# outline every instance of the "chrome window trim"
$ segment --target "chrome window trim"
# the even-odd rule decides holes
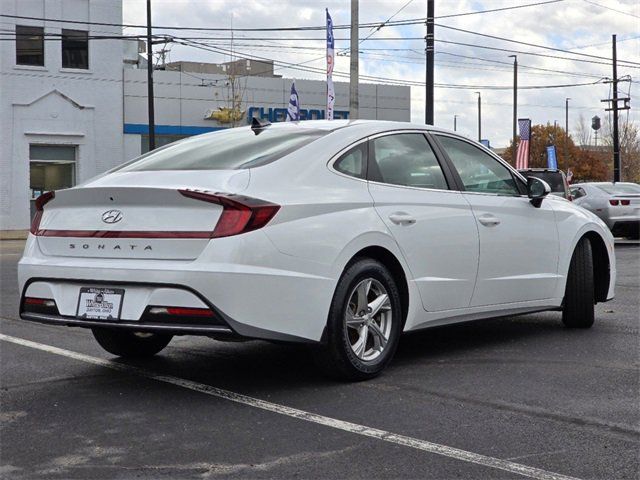
[[[460,193],[465,193],[451,188],[443,189],[436,189],[424,187],[417,187],[393,184],[363,179],[345,174],[335,169],[334,164],[343,154],[361,144],[380,137],[406,133],[427,135],[430,131],[427,129],[408,129],[390,130],[373,134],[357,141],[342,149],[328,160],[327,165],[328,169],[336,174],[353,180],[362,181],[368,184],[380,185],[382,186],[421,191],[433,192]],[[433,151],[439,165],[440,161],[436,152]],[[424,139],[430,147],[426,135]],[[446,182],[446,176],[443,171],[443,175]]]

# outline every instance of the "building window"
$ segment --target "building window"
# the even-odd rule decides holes
[[[76,146],[72,145],[51,145],[29,144],[30,172],[31,208],[31,217],[35,212],[35,199],[43,193],[48,191],[69,188],[75,185],[76,150]]]
[[[88,60],[88,32],[85,31],[62,29],[62,68],[89,69]]]
[[[44,66],[44,27],[21,26],[16,25],[16,65]]]

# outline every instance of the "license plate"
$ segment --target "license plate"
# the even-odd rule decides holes
[[[80,289],[77,312],[77,317],[90,319],[113,320],[119,320],[122,307],[122,301],[124,294],[124,289],[83,287]]]

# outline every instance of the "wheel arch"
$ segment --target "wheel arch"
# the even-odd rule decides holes
[[[594,273],[595,302],[603,302],[607,300],[607,296],[609,289],[611,277],[609,254],[604,239],[596,232],[592,230],[583,234],[580,240],[587,239],[591,244]]]
[[[389,250],[381,246],[374,245],[363,248],[354,254],[344,267],[343,271],[360,258],[371,258],[381,263],[388,269],[395,281],[399,291],[401,300],[402,316],[403,328],[408,315],[409,307],[409,287],[406,273],[402,265],[396,256]]]

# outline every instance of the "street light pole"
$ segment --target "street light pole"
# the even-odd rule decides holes
[[[350,43],[350,94],[349,119],[357,119],[359,114],[359,55],[359,32],[358,28],[359,18],[359,0],[351,0],[351,20]]]
[[[148,92],[148,118],[149,140],[149,151],[155,150],[155,126],[154,103],[153,78],[153,55],[151,21],[151,0],[147,0],[147,70]]]
[[[570,98],[567,97],[565,100],[565,135],[564,150],[564,154],[565,164],[567,168],[569,167],[568,150],[569,129],[568,118],[568,114],[569,102]]]
[[[515,166],[517,153],[516,149],[517,133],[517,69],[518,65],[517,60],[517,55],[509,55],[510,58],[514,58],[513,81],[513,113],[512,136],[512,161]]]
[[[457,131],[457,119],[458,115],[454,115],[454,132]]]
[[[475,92],[478,96],[477,102],[478,112],[478,142],[481,142],[482,138],[481,131],[481,92]]]

